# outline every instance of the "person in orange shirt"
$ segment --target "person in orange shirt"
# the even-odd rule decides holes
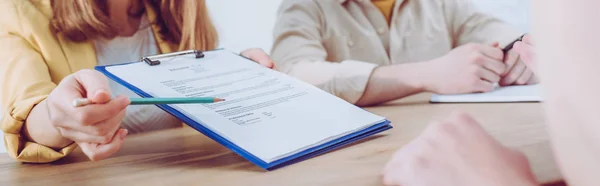
[[[1,0],[0,5],[0,55],[3,59],[0,63],[0,80],[2,109],[5,113],[1,122],[8,154],[19,161],[41,163],[55,161],[67,155],[78,145],[91,160],[99,160],[107,157],[117,151],[128,133],[146,131],[181,126],[180,121],[154,106],[126,107],[130,104],[126,96],[137,96],[132,92],[114,82],[110,82],[101,73],[91,70],[96,65],[104,65],[137,60],[144,56],[191,49],[202,50],[216,49],[217,43],[217,33],[210,19],[204,0],[108,0],[104,1],[56,0]],[[267,67],[273,67],[273,62],[261,49],[251,49],[241,53]],[[71,105],[74,98],[88,98],[96,104],[76,108]],[[126,95],[110,98],[118,94]]]
[[[432,92],[440,94],[454,94],[492,91],[497,83],[502,86],[531,84],[538,83],[532,70],[519,60],[519,56],[512,50],[506,54],[500,49],[525,34],[498,19],[480,12],[467,0],[284,0],[279,10],[279,16],[274,29],[274,44],[271,54],[277,65],[278,70],[307,82],[358,106],[367,106],[401,98],[421,92]]]

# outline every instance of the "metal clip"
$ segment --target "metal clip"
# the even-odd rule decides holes
[[[203,52],[199,50],[186,50],[188,51],[183,51],[179,52],[171,53],[156,55],[143,57],[142,56],[141,61],[146,63],[151,66],[160,65],[161,63],[160,59],[169,57],[173,57],[185,55],[194,54],[195,58],[202,58],[205,56]]]

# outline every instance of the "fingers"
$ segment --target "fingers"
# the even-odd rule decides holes
[[[515,66],[519,61],[520,58],[519,57],[518,53],[513,51],[509,51],[506,55],[504,62],[506,66],[505,71],[502,75],[501,73],[501,77],[505,77]]]
[[[524,65],[526,69],[522,72],[521,76],[516,80],[516,83],[521,85],[528,84],[531,82],[536,82],[537,80],[535,78],[534,71],[537,69],[537,65],[535,59],[535,54],[533,50],[533,46],[531,44],[531,37],[528,35],[524,37],[523,42],[519,42],[515,43],[515,50],[520,56],[522,62],[518,62]]]
[[[113,135],[101,136],[92,135],[82,132],[77,131],[70,128],[59,128],[61,135],[73,141],[80,143],[92,143],[103,144],[110,143],[112,140]]]
[[[515,45],[515,49],[518,54],[519,52],[520,57],[525,64],[529,67],[533,69],[536,69],[537,66],[535,62],[535,54],[533,50],[533,46],[525,43],[523,42],[517,42]]]
[[[401,175],[403,174],[402,170],[403,166],[399,165],[398,164],[394,162],[395,163],[388,163],[382,174],[382,184],[386,186],[398,186],[402,183],[402,179]]]
[[[526,69],[528,67],[522,62],[517,62],[513,68],[509,70],[509,73],[505,76],[503,78],[501,82],[500,81],[500,85],[505,86],[512,85],[516,83]]]
[[[95,104],[87,105],[83,107],[76,109],[74,116],[75,120],[79,122],[82,125],[89,125],[103,121],[113,118],[126,109],[126,107],[130,104],[130,100],[124,96],[119,96],[114,99],[104,104]]]
[[[481,66],[499,75],[504,73],[506,69],[506,64],[504,64],[501,60],[497,60],[492,58],[487,57],[489,56],[484,56],[482,61]]]
[[[114,135],[119,128],[121,124],[121,119],[125,116],[125,111],[122,111],[118,116],[111,119],[98,124],[94,124],[93,126],[82,126],[77,123],[69,125],[68,127],[59,127],[60,134],[73,141],[79,142],[90,143],[94,143],[105,144],[110,143]]]
[[[97,128],[95,129],[97,130],[92,131],[91,135],[106,136],[112,136],[120,127],[123,119],[126,113],[125,109],[121,112],[117,116],[110,119],[109,120],[94,124],[93,127]]]
[[[122,120],[126,114],[126,110],[123,110],[115,116],[107,120],[92,124],[88,125],[83,125],[75,121],[66,122],[59,127],[62,128],[67,132],[72,132],[83,133],[75,135],[73,133],[69,136],[64,136],[74,141],[82,142],[101,143],[107,143],[107,138],[111,138],[115,131],[119,129]],[[81,136],[83,135],[89,135],[87,136]],[[94,137],[88,137],[90,136],[96,136]]]
[[[480,53],[481,51],[484,55],[496,60],[497,61],[502,61],[504,57],[504,54],[502,50],[498,47],[483,45],[479,45],[480,49]]]
[[[400,149],[397,150],[394,154],[391,161],[387,162],[382,171],[382,180],[384,185],[389,186],[394,186],[401,185],[402,181],[403,181],[401,175],[403,175],[403,171],[402,167],[407,167],[402,164],[407,164],[409,163],[406,158],[411,153],[417,151],[419,147],[419,139],[424,135],[420,135],[420,136],[414,139]]]
[[[526,85],[533,77],[533,72],[529,69],[525,69],[521,75],[516,81],[515,84],[520,85]]]
[[[110,90],[109,86],[108,81],[104,75],[99,72],[91,70],[81,70],[74,74],[75,79],[83,89],[86,94],[86,98],[90,99],[93,103],[105,103],[111,100],[111,96],[109,90]]]
[[[437,131],[431,135],[435,137],[444,134],[443,138],[447,140],[460,140],[459,138],[463,137],[468,134],[469,129],[472,125],[476,125],[477,123],[468,113],[458,110],[453,112],[448,116],[442,120],[438,122],[438,131]],[[455,146],[450,148],[456,148]],[[452,142],[448,141],[446,142]]]
[[[64,78],[57,87],[52,92],[47,99],[50,107],[54,108],[53,111],[59,110],[65,113],[73,113],[75,108],[71,105],[74,99],[82,98],[86,91],[80,85],[77,81],[74,73]]]
[[[461,111],[454,111],[445,121],[447,122],[457,124],[459,127],[456,128],[458,138],[459,137],[464,137],[468,136],[472,137],[476,137],[477,139],[484,140],[486,139],[490,141],[495,141],[492,136],[487,133],[479,122],[475,120],[472,116],[465,112]]]
[[[532,45],[534,45],[531,35],[527,34],[529,35],[525,35],[522,40],[524,42],[527,44]]]
[[[263,66],[270,68],[272,68],[274,67],[274,63],[270,57],[261,49],[255,48],[251,49],[248,49],[242,52],[241,54],[246,57],[251,59],[257,62]]]
[[[447,121],[455,123],[475,124],[477,124],[476,127],[481,127],[477,121],[469,114],[466,112],[459,110],[455,111],[447,118]]]
[[[108,103],[104,104],[90,105],[77,109],[70,116],[66,115],[55,115],[58,116],[65,116],[62,118],[54,118],[54,120],[58,120],[61,122],[54,122],[57,128],[61,129],[60,131],[63,136],[77,142],[101,143],[102,144],[110,142],[113,135],[120,126],[121,121],[124,117],[126,113],[125,107],[129,103],[128,99],[123,97],[115,99]],[[125,104],[121,103],[125,100]]]
[[[97,161],[103,159],[104,159],[117,152],[122,144],[128,132],[126,129],[120,129],[113,137],[110,143],[106,144],[84,143],[79,143],[80,146],[83,152],[93,161]]]
[[[58,127],[62,127],[77,128],[82,126],[86,126],[113,118],[126,108],[130,103],[129,99],[123,96],[119,96],[105,104],[94,104],[88,105],[81,107],[74,107],[70,101],[63,100],[53,101],[48,102],[49,106],[53,108],[51,112],[54,113],[50,115],[51,122]]]
[[[500,76],[497,74],[491,71],[484,68],[479,68],[476,75],[480,77],[482,79],[487,81],[491,83],[495,83],[500,81]]]

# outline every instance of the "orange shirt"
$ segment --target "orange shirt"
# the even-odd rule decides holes
[[[392,9],[394,8],[395,2],[397,0],[372,0],[372,2],[382,13],[386,19],[389,25],[391,21],[392,13],[393,12]]]

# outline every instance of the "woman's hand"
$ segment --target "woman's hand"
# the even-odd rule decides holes
[[[128,132],[124,129],[120,129],[120,125],[122,120],[125,115],[126,108],[130,103],[129,98],[121,96],[111,99],[111,95],[106,77],[100,73],[92,70],[82,70],[71,75],[62,80],[60,84],[56,87],[46,100],[47,108],[50,122],[59,132],[63,136],[79,144],[85,154],[92,160],[99,160],[108,157],[118,150]],[[86,98],[94,103],[80,107],[73,106],[73,99]]]
[[[274,67],[274,63],[270,57],[261,49],[257,48],[253,48],[245,50],[240,54],[260,64],[265,67],[273,69]]]

